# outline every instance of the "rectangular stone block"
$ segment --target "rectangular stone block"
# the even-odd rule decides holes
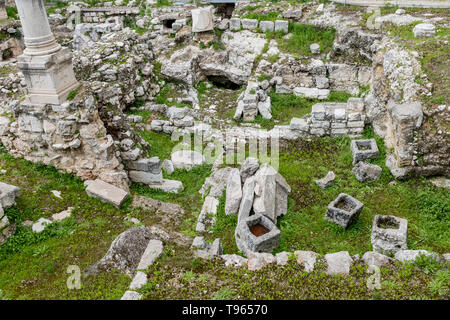
[[[231,30],[239,30],[241,27],[241,19],[239,18],[231,18],[229,24],[230,31]]]
[[[259,25],[261,30],[264,32],[270,31],[270,32],[274,31],[274,22],[270,21],[261,21]]]
[[[355,128],[362,127],[363,129],[364,125],[364,121],[348,121],[347,124],[348,127],[351,128]]]
[[[311,124],[311,127],[314,128],[321,128],[326,129],[330,128],[330,122],[328,121],[318,121],[314,119],[313,120]]]
[[[275,23],[274,27],[275,31],[283,31],[284,33],[288,33],[289,22],[286,20],[276,20]]]
[[[291,130],[295,130],[308,131],[309,127],[309,126],[306,120],[305,119],[297,118],[292,118],[290,124],[290,128]]]
[[[86,192],[89,196],[94,197],[98,199],[103,202],[112,204],[116,207],[119,208],[124,201],[125,201],[129,194],[130,193],[113,185],[105,182],[99,179],[97,179],[89,183],[87,189],[86,187]]]
[[[241,20],[242,26],[243,28],[248,30],[252,30],[257,28],[258,26],[258,20],[256,19],[243,19]]]
[[[331,135],[334,136],[340,136],[347,135],[348,133],[348,129],[346,128],[340,128],[338,129],[331,129]]]
[[[161,183],[163,179],[162,175],[162,171],[156,174],[150,172],[138,171],[131,170],[130,172],[129,170],[129,177],[132,181],[136,183],[149,184],[154,184]]]

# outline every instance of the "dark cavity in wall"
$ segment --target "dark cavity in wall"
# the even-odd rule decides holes
[[[176,20],[174,19],[165,19],[167,20],[163,20],[163,25],[166,29],[167,28],[171,29],[173,24]]]
[[[238,84],[234,82],[223,76],[217,75],[210,75],[208,76],[207,77],[208,81],[212,83],[215,87],[226,89],[237,90],[241,88],[241,85]]]

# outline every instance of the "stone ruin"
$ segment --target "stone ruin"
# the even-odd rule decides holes
[[[388,215],[375,215],[372,226],[371,241],[373,248],[373,250],[383,254],[394,254],[399,251],[407,249],[408,229],[408,223],[406,219]]]
[[[354,198],[344,193],[340,193],[336,199],[329,204],[324,218],[346,229],[353,222],[358,218],[364,206],[361,202]]]

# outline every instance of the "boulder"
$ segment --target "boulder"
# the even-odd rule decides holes
[[[330,275],[334,275],[341,274],[339,275],[349,274],[351,265],[352,265],[353,261],[352,257],[350,255],[347,251],[343,251],[339,252],[330,254],[326,254],[325,257],[324,257],[328,265],[326,273]]]
[[[131,277],[134,275],[137,268],[145,251],[148,246],[152,236],[150,229],[144,226],[130,228],[115,238],[107,252],[103,258],[88,268],[87,274],[97,274],[103,271],[107,272],[115,268]]]
[[[320,52],[320,45],[316,43],[314,43],[310,45],[310,50],[312,54],[319,54]]]
[[[18,187],[8,184],[1,182],[0,183],[0,205],[1,205],[3,209],[7,209],[15,204],[15,200],[20,194],[20,190]]]
[[[403,263],[410,262],[408,263],[414,262],[416,261],[419,256],[419,255],[423,255],[427,256],[431,260],[439,261],[441,260],[439,256],[437,254],[429,252],[425,250],[401,250],[397,252],[396,252],[394,258],[395,256],[395,259],[400,261]]]
[[[286,265],[288,262],[289,261],[289,257],[290,253],[288,252],[280,252],[275,255],[277,265],[282,266]]]
[[[363,255],[362,259],[368,266],[372,265],[380,267],[382,267],[386,265],[394,262],[395,261],[391,258],[378,252],[370,251],[368,252],[367,252]]]
[[[225,213],[228,214],[237,214],[239,210],[240,203],[242,198],[242,194],[241,177],[238,168],[233,168],[230,173],[227,180],[226,194]]]
[[[314,270],[314,266],[316,262],[317,258],[317,254],[315,252],[311,251],[295,251],[294,254],[296,257],[297,263],[303,266],[306,272],[311,272]]]
[[[258,111],[264,119],[272,119],[271,110],[271,99],[272,98],[268,97],[263,101],[259,101],[257,105]]]
[[[381,175],[383,169],[379,166],[361,161],[356,164],[352,170],[353,174],[354,174],[356,179],[360,182],[366,182],[378,180]]]
[[[205,249],[207,245],[206,246],[206,242],[204,238],[205,237],[200,236],[196,236],[193,241],[192,243],[192,247],[194,248],[201,249]]]
[[[186,150],[180,150],[173,153],[172,152],[171,158],[173,165],[175,169],[183,169],[190,170],[194,167],[196,166],[200,166],[204,164],[206,160],[204,156],[200,153],[196,151]]]
[[[161,168],[168,174],[172,174],[174,172],[174,168],[173,164],[171,160],[165,159],[162,164]]]
[[[272,254],[268,253],[252,253],[248,259],[248,270],[253,271],[259,270],[267,266],[268,265],[276,262],[276,259]]]

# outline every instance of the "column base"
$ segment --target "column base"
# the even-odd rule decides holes
[[[79,85],[74,75],[72,64],[72,55],[69,49],[63,48],[49,55],[39,56],[32,56],[25,53],[18,57],[18,65],[24,75],[28,90],[26,101],[34,104],[61,104],[65,102],[70,91],[76,89]]]

